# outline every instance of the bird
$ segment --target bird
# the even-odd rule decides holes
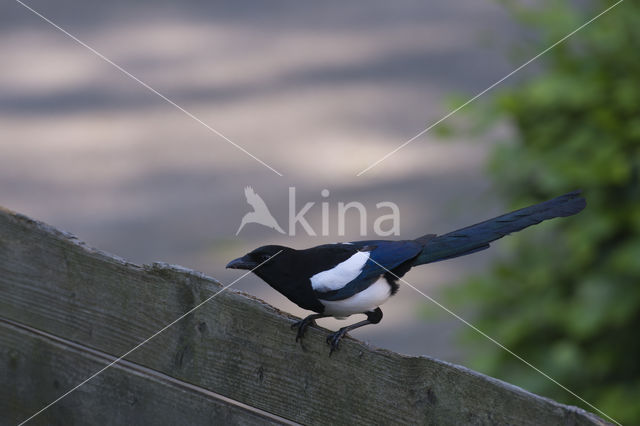
[[[578,190],[564,195],[441,235],[428,234],[412,240],[371,240],[319,245],[315,247],[299,250],[279,245],[266,245],[228,263],[225,268],[249,270],[301,308],[315,312],[292,324],[292,329],[297,329],[295,342],[302,340],[308,327],[316,324],[315,320],[327,317],[343,319],[355,314],[366,314],[366,319],[341,328],[327,336],[326,341],[330,347],[329,356],[339,348],[339,342],[347,332],[366,325],[379,323],[383,316],[380,306],[399,291],[398,281],[413,267],[472,254],[489,248],[490,243],[509,234],[550,219],[575,215],[585,208],[587,202]]]
[[[244,191],[247,203],[253,207],[253,211],[246,213],[243,217],[239,228],[236,233],[237,236],[247,223],[257,223],[273,229],[285,235],[285,232],[279,225],[276,220],[270,212],[264,200],[255,192],[251,186],[247,186]]]

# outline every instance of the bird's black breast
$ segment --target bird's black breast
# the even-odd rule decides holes
[[[319,246],[282,255],[278,260],[279,269],[259,268],[253,272],[275,289],[301,308],[321,313],[324,311],[324,307],[313,290],[310,278],[318,273],[332,268],[351,257],[359,249],[346,244],[332,244]]]

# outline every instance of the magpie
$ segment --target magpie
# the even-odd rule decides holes
[[[322,245],[302,250],[276,245],[262,246],[241,257],[230,262],[226,268],[250,270],[277,291],[302,308],[315,312],[292,325],[292,329],[297,329],[296,342],[304,337],[307,326],[314,324],[316,319],[327,317],[342,319],[354,314],[366,314],[365,320],[341,328],[328,336],[326,340],[330,347],[330,355],[336,350],[342,337],[349,331],[366,325],[379,323],[384,315],[379,307],[399,290],[398,280],[415,266],[454,258],[478,252],[488,248],[490,243],[504,236],[549,219],[574,215],[585,209],[586,201],[578,190],[550,200],[509,213],[442,235],[428,234],[413,240],[371,240]]]

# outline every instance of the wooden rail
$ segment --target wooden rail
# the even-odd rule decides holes
[[[563,405],[471,370],[427,357],[409,357],[373,347],[346,337],[337,353],[328,358],[324,329],[310,328],[305,340],[306,352],[295,342],[290,327],[294,318],[255,298],[229,288],[28,422],[35,424],[258,424],[272,423],[337,424],[434,424],[601,425],[609,423],[581,409]],[[0,424],[18,424],[221,289],[220,283],[199,273],[176,266],[158,263],[142,267],[84,245],[73,236],[18,214],[0,208],[0,383]]]

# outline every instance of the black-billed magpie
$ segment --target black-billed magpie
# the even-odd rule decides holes
[[[262,246],[228,264],[227,268],[251,270],[269,285],[302,308],[316,312],[297,322],[291,328],[297,328],[296,341],[304,337],[306,328],[320,318],[327,317],[345,318],[353,314],[364,313],[367,319],[342,328],[326,337],[331,348],[330,354],[337,349],[340,339],[349,331],[365,325],[379,323],[383,315],[379,306],[396,293],[399,287],[397,281],[414,266],[450,259],[484,250],[489,247],[489,243],[509,234],[549,219],[574,215],[583,210],[587,203],[578,190],[547,201],[442,235],[428,234],[414,240],[389,241],[385,240],[372,240],[322,245],[304,250],[299,250],[277,245]]]

